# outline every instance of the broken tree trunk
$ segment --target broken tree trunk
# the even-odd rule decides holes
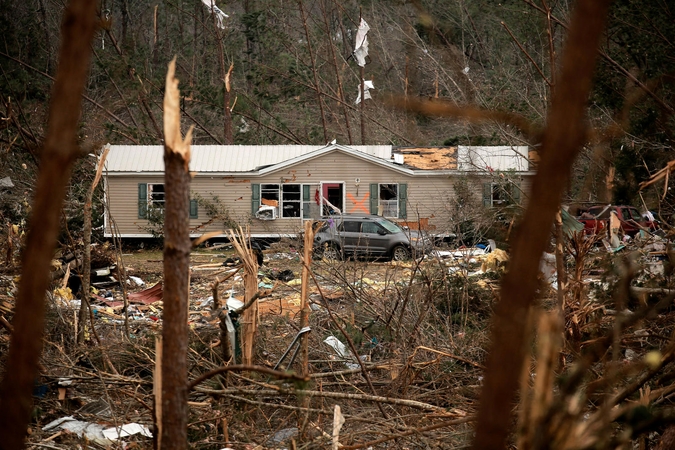
[[[57,240],[61,210],[73,164],[79,153],[77,142],[78,122],[80,118],[82,93],[88,75],[91,52],[90,45],[95,31],[97,2],[86,0],[72,0],[66,8],[61,31],[62,35],[57,73],[52,92],[48,123],[48,130],[42,154],[29,231],[22,263],[23,268],[13,322],[14,327],[6,367],[12,367],[6,373],[0,385],[0,447],[4,450],[14,450],[22,447],[32,409],[32,392],[38,369],[38,362],[42,347],[45,312],[45,294],[49,284],[51,259]]]
[[[538,285],[539,262],[547,244],[556,213],[559,209],[562,194],[568,183],[571,167],[587,136],[586,110],[597,56],[597,50],[603,31],[611,0],[578,1],[573,12],[569,32],[562,55],[561,69],[547,118],[547,125],[543,138],[540,165],[532,185],[530,200],[512,245],[512,255],[508,271],[501,281],[501,298],[495,310],[491,336],[491,347],[488,356],[473,445],[474,449],[504,449],[512,422],[512,412],[520,375],[528,346],[526,324],[529,309],[534,302]]]
[[[189,278],[189,261],[191,246],[189,234],[189,197],[190,179],[189,168],[192,128],[189,129],[184,140],[181,137],[178,81],[174,76],[176,63],[174,58],[168,66],[164,103],[165,171],[164,250],[164,277],[163,296],[164,306],[162,348],[162,355],[165,362],[161,368],[162,389],[161,400],[161,432],[159,449],[187,449],[187,373],[188,327],[187,321]]]
[[[310,269],[314,236],[314,230],[312,226],[312,221],[305,221],[304,232],[304,252],[302,272],[301,297],[301,329],[309,326],[310,307],[308,301],[308,290],[310,274]],[[301,376],[308,376],[309,372],[308,341],[308,332],[301,337],[301,350],[302,364],[300,372]]]
[[[240,256],[243,264],[244,272],[243,276],[245,289],[245,297],[244,301],[245,305],[250,305],[245,308],[240,322],[242,326],[241,340],[242,362],[243,365],[252,365],[253,361],[255,338],[258,322],[258,302],[254,299],[258,291],[258,285],[257,274],[258,268],[257,259],[250,247],[250,243],[246,233],[240,228],[238,235],[230,230],[228,236],[231,242]]]
[[[100,180],[107,155],[110,147],[106,146],[99,159],[95,176],[87,194],[84,206],[84,218],[83,243],[84,249],[82,273],[82,297],[79,314],[79,325],[77,338],[77,342],[80,343],[84,342],[87,319],[90,313],[90,297],[89,292],[90,288],[91,266],[91,258],[92,208],[93,194]]]

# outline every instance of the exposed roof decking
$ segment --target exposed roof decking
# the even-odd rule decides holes
[[[294,159],[327,147],[326,146],[306,145],[234,145],[230,146],[218,145],[193,145],[191,151],[190,170],[194,172],[206,172],[225,173],[248,172]],[[134,145],[110,145],[110,152],[107,158],[106,167],[108,172],[123,172],[127,173],[142,172],[164,172],[163,149],[161,145],[142,146]],[[373,145],[371,146],[349,146],[350,149],[390,162],[392,147],[388,145]]]
[[[414,169],[429,170],[457,170],[457,147],[400,147],[395,150],[395,153],[399,153],[403,155],[404,163]]]

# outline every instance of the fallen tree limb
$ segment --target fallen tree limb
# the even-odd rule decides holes
[[[278,390],[266,389],[261,390],[247,389],[238,389],[234,388],[222,390],[217,390],[195,387],[195,391],[206,394],[215,395],[230,395],[235,394],[261,396],[276,396],[280,395],[291,396],[304,396],[328,398],[356,400],[371,402],[378,404],[389,404],[401,406],[405,406],[417,409],[431,411],[445,411],[445,408],[418,401],[405,399],[386,397],[364,394],[355,394],[332,392],[279,388]]]
[[[304,382],[310,381],[308,377],[302,377],[290,372],[285,372],[271,369],[267,367],[254,365],[231,365],[227,366],[219,367],[203,374],[189,383],[188,386],[188,391],[192,390],[198,385],[216,375],[230,371],[249,371],[263,373],[282,379]]]

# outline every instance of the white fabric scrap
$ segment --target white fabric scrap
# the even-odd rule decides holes
[[[323,341],[333,349],[339,358],[353,361],[357,361],[355,357],[352,353],[340,340],[333,336],[329,336]],[[356,369],[360,367],[360,365],[352,362],[345,362],[345,365],[350,369]]]
[[[41,430],[46,431],[57,428],[71,432],[76,434],[80,437],[84,436],[91,441],[105,446],[110,445],[111,441],[115,441],[119,438],[141,433],[140,434],[146,437],[152,437],[152,434],[147,426],[136,423],[125,424],[120,427],[112,427],[106,428],[105,426],[94,423],[76,420],[73,416],[67,416],[55,420],[44,426]]]
[[[356,36],[354,56],[359,66],[364,67],[366,63],[365,59],[368,54],[368,45],[367,34],[370,28],[366,22],[362,17]],[[202,0],[207,1],[209,0]]]
[[[374,84],[372,80],[364,80],[364,97],[367,101],[367,99],[372,99],[371,95],[369,91],[370,89],[374,89]],[[361,101],[361,87],[359,86],[357,98],[355,102],[355,104],[359,104]]]
[[[152,434],[147,426],[136,423],[130,423],[120,426],[122,427],[113,427],[103,430],[103,435],[108,439],[114,441],[120,438],[136,434],[140,434],[146,437],[152,438]]]
[[[202,4],[203,3],[210,8],[212,12],[216,15],[217,22],[219,28],[224,29],[225,27],[223,23],[223,19],[230,17],[215,5],[215,0],[202,0]]]
[[[103,434],[105,427],[98,424],[77,420],[72,416],[67,416],[49,423],[43,427],[43,431],[45,431],[56,428],[68,431],[75,434],[79,437],[84,437],[93,442],[103,445],[109,445],[110,441]]]

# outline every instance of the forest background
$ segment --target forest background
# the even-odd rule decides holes
[[[216,5],[229,17],[212,14],[209,7],[197,0],[163,1],[103,0],[99,13],[100,26],[93,44],[93,65],[88,81],[79,137],[84,154],[98,152],[103,144],[160,144],[163,89],[167,62],[176,55],[184,127],[195,125],[194,144],[324,144],[335,139],[342,144],[389,144],[407,146],[468,145],[529,145],[537,149],[555,81],[558,56],[564,43],[571,6],[569,1],[492,0],[464,1],[316,1],[254,0],[220,2]],[[675,27],[674,10],[668,1],[614,1],[596,73],[588,112],[594,130],[577,162],[565,201],[617,203],[648,207],[666,216],[672,213],[673,196],[654,191],[642,203],[637,186],[673,158],[673,88]],[[9,176],[16,188],[0,198],[0,220],[16,224],[26,220],[40,153],[59,43],[59,30],[64,4],[47,0],[4,0],[0,9],[0,27],[3,31],[0,55],[0,178]],[[93,173],[94,158],[83,158],[76,170],[64,216],[80,223],[81,202]],[[421,99],[460,106],[456,117],[435,117],[393,106],[384,100],[389,93],[406,100]],[[352,54],[360,17],[368,23],[369,56],[362,71]],[[465,120],[476,109],[503,112],[514,120],[503,122]],[[373,81],[372,100],[357,104],[361,76]]]

